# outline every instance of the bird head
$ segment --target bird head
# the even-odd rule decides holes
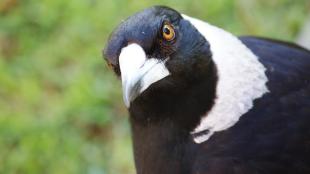
[[[137,13],[122,22],[112,33],[104,50],[104,57],[108,64],[114,71],[117,75],[121,77],[123,90],[123,96],[125,104],[129,108],[132,102],[143,96],[144,93],[157,93],[160,97],[160,91],[165,91],[171,94],[179,92],[181,88],[186,89],[206,74],[212,61],[211,56],[212,56],[209,43],[193,25],[189,21],[184,19],[180,13],[170,8],[161,6],[154,6]]]
[[[196,142],[203,142],[215,132],[224,130],[236,124],[240,117],[250,110],[255,99],[259,98],[268,91],[266,84],[267,80],[265,73],[265,68],[260,62],[257,56],[237,37],[222,29],[197,19],[187,16],[167,7],[159,6],[154,6],[137,13],[122,22],[111,35],[104,51],[104,56],[108,64],[122,80],[124,102],[133,118],[148,122],[152,120],[168,120],[198,136],[194,138]]]

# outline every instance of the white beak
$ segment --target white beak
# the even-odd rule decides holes
[[[170,74],[168,70],[165,66],[166,60],[162,60],[153,58],[147,58],[145,53],[142,47],[134,43],[127,46],[122,49],[119,58],[119,62],[121,74],[122,83],[123,91],[123,97],[125,104],[129,109],[130,103],[152,84],[164,78]]]

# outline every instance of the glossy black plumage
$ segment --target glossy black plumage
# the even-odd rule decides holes
[[[133,42],[140,44],[149,57],[154,56],[161,59],[167,56],[162,54],[160,38],[160,28],[163,21],[171,21],[176,28],[177,40],[173,43],[165,43],[174,50],[169,54],[170,58],[166,63],[171,75],[153,84],[130,104],[129,110],[132,129],[135,163],[138,174],[270,174],[283,173],[310,174],[310,52],[296,45],[268,39],[249,37],[238,38],[258,57],[260,62],[266,67],[266,74],[268,78],[267,86],[270,91],[262,97],[255,100],[253,108],[245,114],[241,118],[234,126],[223,131],[214,133],[208,140],[200,144],[195,143],[191,132],[200,122],[201,117],[213,107],[216,96],[216,86],[219,78],[217,68],[212,59],[208,38],[204,38],[188,21],[184,20],[178,12],[167,7],[155,6],[140,12],[129,18],[117,28],[111,36],[105,51],[106,60],[113,65],[115,72],[120,75],[119,67],[117,59],[123,47]],[[140,35],[144,32],[150,35]],[[142,21],[141,18],[150,20]]]
[[[310,121],[310,52],[297,46],[280,42],[258,38],[250,37],[241,37],[242,42],[256,54],[267,69],[266,73],[269,80],[267,84],[270,91],[261,98],[256,100],[252,109],[242,117],[238,123],[229,129],[215,134],[206,142],[200,145],[196,146],[198,153],[198,157],[194,168],[198,169],[198,173],[234,173],[238,174],[243,173],[260,173],[264,174],[279,173],[286,173],[303,174],[310,173],[310,129],[309,125]]]
[[[254,52],[258,56],[260,61],[266,66],[269,80],[267,84],[270,92],[254,102],[254,106],[248,113],[243,116],[237,124],[227,130],[216,133],[208,140],[201,144],[195,144],[185,131],[169,120],[142,126],[131,119],[133,124],[134,139],[136,152],[135,155],[143,166],[144,170],[138,171],[138,173],[155,173],[214,174],[272,174],[276,173],[287,174],[305,174],[310,173],[310,69],[310,52],[306,50],[283,43],[251,37],[241,37],[242,42]],[[142,152],[148,158],[138,159],[143,157]],[[153,166],[159,166],[155,170]],[[188,116],[186,114],[178,116]]]

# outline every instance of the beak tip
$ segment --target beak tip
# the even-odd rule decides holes
[[[124,102],[128,109],[130,107],[130,103],[135,99],[136,99],[138,95],[139,95],[141,90],[141,86],[140,81],[136,82],[137,81],[130,81],[134,83],[127,83],[124,85],[122,86],[124,87],[123,90],[123,98]]]
[[[123,100],[126,107],[129,108],[130,106],[129,92],[126,88],[126,86],[123,86]]]
[[[130,102],[128,100],[124,100],[125,105],[128,109],[130,106]]]

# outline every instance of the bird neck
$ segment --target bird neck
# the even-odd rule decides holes
[[[193,156],[191,148],[195,145],[191,133],[200,122],[202,116],[212,107],[215,96],[216,78],[216,71],[214,65],[210,63],[209,68],[197,78],[188,78],[188,81],[182,81],[183,77],[167,77],[162,82],[153,85],[132,102],[129,109],[130,115],[130,120],[132,128],[134,152],[135,161],[138,174],[184,174],[189,173],[189,158]]]
[[[135,162],[137,174],[178,174],[189,173],[189,168],[187,154],[189,144],[193,144],[191,141],[190,134],[186,131],[183,130],[172,122],[167,120],[160,122],[147,124],[142,124],[138,122],[131,118],[132,131],[133,135],[133,142]]]

